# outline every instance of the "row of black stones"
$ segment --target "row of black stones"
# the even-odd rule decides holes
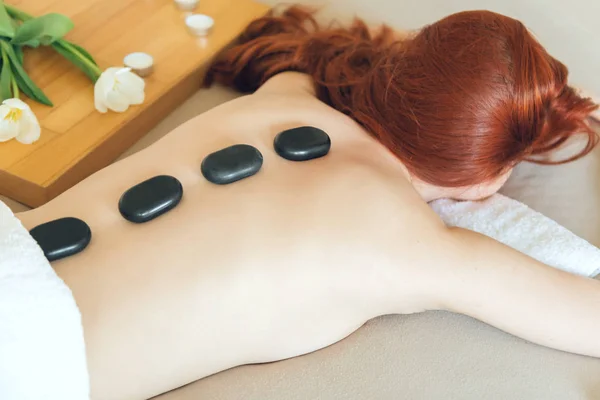
[[[119,211],[124,218],[133,223],[143,223],[152,220],[176,207],[183,197],[183,186],[177,178],[165,175],[159,175],[133,186],[124,193],[119,200]],[[78,253],[85,249],[91,240],[92,232],[88,224],[77,218],[67,217],[41,224],[30,231],[31,236],[36,240],[48,261],[55,261]],[[201,172],[206,179],[214,184],[225,185],[253,176],[263,167],[263,157],[259,150],[247,144],[237,144],[210,154],[203,159],[201,166]],[[305,126],[280,132],[274,139],[274,149],[280,157],[293,161],[305,161],[325,156],[329,152],[331,145],[330,137],[323,131],[314,127]]]

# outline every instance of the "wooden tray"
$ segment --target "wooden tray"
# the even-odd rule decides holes
[[[130,52],[141,51],[151,54],[155,59],[154,73],[146,79],[146,99],[143,105],[131,107],[127,112],[101,114],[94,109],[93,84],[75,67],[50,49],[44,48],[25,52],[25,67],[31,77],[53,102],[55,107],[49,107],[27,100],[40,121],[42,128],[41,139],[32,145],[23,145],[14,140],[0,144],[0,194],[32,207],[40,206],[91,174],[109,164],[199,88],[205,68],[214,55],[234,40],[250,21],[266,13],[269,8],[252,0],[201,0],[195,12],[207,14],[214,18],[215,24],[211,34],[205,39],[196,38],[188,33],[184,23],[185,13],[177,9],[173,0],[8,0],[8,4],[14,5],[36,16],[51,12],[62,13],[72,18],[76,27],[66,38],[81,45],[93,55],[102,69],[123,64],[123,57]]]

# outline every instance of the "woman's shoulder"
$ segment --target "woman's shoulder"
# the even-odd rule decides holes
[[[276,75],[267,80],[255,93],[258,94],[274,93],[281,94],[291,94],[293,93],[302,94],[313,97],[316,95],[314,84],[312,77],[307,74],[293,71],[286,71]]]

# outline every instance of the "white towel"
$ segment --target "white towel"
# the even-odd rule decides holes
[[[531,209],[522,203],[502,195],[497,194],[485,200],[477,202],[468,201],[464,202],[444,199],[430,203],[431,207],[442,219],[448,226],[455,226],[475,231],[493,238],[546,264],[574,274],[591,277],[600,274],[600,250],[549,218]]]
[[[0,400],[89,400],[89,382],[81,316],[70,290],[54,271],[37,244],[6,205],[0,201]]]

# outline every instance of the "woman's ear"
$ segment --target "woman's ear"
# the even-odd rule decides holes
[[[491,196],[499,191],[502,186],[506,183],[510,176],[513,170],[512,168],[495,179],[487,182],[464,188],[455,188],[451,189],[454,193],[451,197],[457,200],[482,200]]]

